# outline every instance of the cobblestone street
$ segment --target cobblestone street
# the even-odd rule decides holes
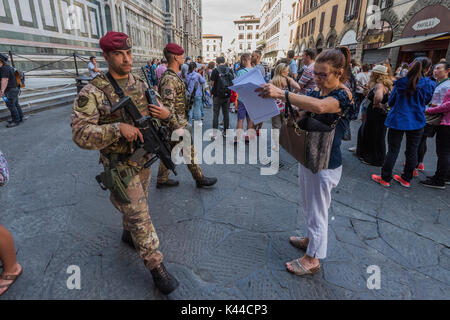
[[[304,219],[298,203],[297,164],[285,151],[280,152],[282,167],[276,176],[261,176],[259,165],[201,165],[206,175],[218,177],[219,183],[212,189],[197,189],[185,165],[178,167],[179,188],[156,190],[157,165],[153,166],[149,200],[151,218],[156,228],[167,268],[180,280],[180,287],[168,297],[160,294],[154,287],[151,275],[134,251],[120,240],[122,229],[121,215],[110,203],[108,194],[100,189],[94,178],[103,169],[98,163],[98,152],[81,150],[71,141],[70,114],[72,107],[68,106],[33,115],[23,125],[7,130],[4,122],[0,123],[0,148],[9,162],[11,175],[9,184],[0,190],[0,223],[7,227],[15,238],[18,260],[24,268],[24,274],[1,299],[293,299],[450,299],[450,190],[436,190],[424,188],[415,179],[410,190],[394,182],[391,189],[384,189],[370,180],[370,174],[379,172],[379,168],[365,166],[346,149],[354,145],[359,123],[353,123],[353,141],[342,145],[344,160],[343,175],[338,188],[333,191],[329,222],[328,257],[322,261],[321,272],[317,276],[298,277],[285,271],[285,263],[304,254],[289,244],[289,235],[304,235]],[[81,267],[81,290],[69,290],[65,284],[69,276],[66,271],[71,264]],[[367,266],[378,265],[381,271],[381,290],[369,290],[367,286]],[[419,179],[434,173],[436,162],[434,139],[430,139],[425,164],[426,173],[421,173]],[[211,128],[212,111],[208,109],[203,129]],[[401,152],[395,171],[399,173],[405,156]],[[231,125],[235,125],[235,115],[231,115]]]

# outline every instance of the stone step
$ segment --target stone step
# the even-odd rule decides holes
[[[31,103],[36,100],[43,98],[50,97],[48,96],[61,95],[67,93],[76,93],[76,86],[74,85],[70,85],[72,86],[67,86],[51,90],[35,90],[26,92],[22,92],[20,96],[19,97],[19,103],[21,104],[25,104],[29,102]]]
[[[72,105],[74,100],[76,96],[76,90],[72,91],[74,92],[70,92],[61,94],[56,94],[56,96],[54,92],[48,92],[46,97],[33,100],[24,103],[20,102],[24,114],[34,113],[58,107]],[[4,103],[0,106],[0,121],[6,120],[10,120],[10,112],[6,107]]]

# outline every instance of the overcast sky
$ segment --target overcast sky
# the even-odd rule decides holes
[[[224,36],[223,50],[229,48],[229,47],[234,35],[234,25],[233,21],[244,15],[257,15],[260,9],[260,0],[202,0],[203,30],[203,34],[216,34]]]

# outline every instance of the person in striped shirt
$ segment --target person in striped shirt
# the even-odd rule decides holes
[[[303,53],[302,59],[305,67],[304,71],[301,77],[298,82],[300,86],[299,94],[307,95],[308,93],[312,91],[316,88],[316,84],[314,78],[314,69],[315,61],[314,61],[316,54],[315,50],[311,49],[306,49]]]

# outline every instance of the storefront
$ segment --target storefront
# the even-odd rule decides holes
[[[340,45],[343,46],[347,46],[350,51],[352,56],[354,56],[356,53],[357,44],[356,33],[354,30],[350,30],[346,32],[341,41]]]
[[[399,53],[396,62],[397,66],[404,62],[411,63],[416,57],[425,56],[431,59],[434,64],[447,56],[450,43],[450,10],[442,5],[434,5],[426,7],[413,16],[402,32],[401,38],[388,45],[384,46],[379,50],[391,49],[389,48],[399,47]]]
[[[378,49],[392,42],[393,32],[390,24],[386,21],[382,21],[381,28],[369,30],[363,40],[363,50],[362,63],[375,64],[382,62],[389,56],[390,49]]]

